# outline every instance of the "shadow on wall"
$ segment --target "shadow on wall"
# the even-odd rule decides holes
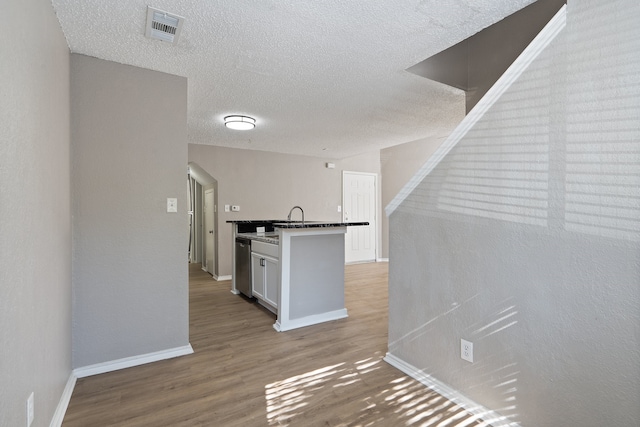
[[[476,389],[490,388],[496,391],[502,398],[502,406],[492,409],[503,417],[512,421],[518,418],[517,408],[518,375],[517,362],[504,365],[497,364],[497,368],[486,371],[482,365],[467,365],[459,373],[475,378],[475,384],[470,387],[471,390]],[[464,338],[472,342],[481,343],[487,338],[496,335],[499,340],[499,335],[518,323],[518,311],[515,304],[515,298],[509,298],[489,308],[487,317],[483,321],[470,324]],[[453,303],[452,308],[434,317],[417,328],[396,339],[389,343],[389,354],[397,354],[400,346],[407,346],[414,342],[417,347],[421,345],[420,340],[428,339],[448,322],[456,322],[455,318],[457,310],[465,310],[465,306],[472,304],[480,297],[479,293],[460,303]],[[422,374],[432,378],[439,375],[437,366],[431,365],[423,365],[420,369]],[[478,416],[482,415],[483,408],[469,406],[469,410]],[[491,354],[488,358],[505,359],[506,354]],[[432,352],[440,352],[444,349],[432,348]],[[490,360],[485,359],[483,363],[492,364]],[[486,413],[490,418],[497,415]]]
[[[498,129],[504,125],[505,117],[495,117],[495,121],[486,120],[467,135],[465,142],[454,148],[429,176],[428,184],[416,189],[414,193],[400,209],[406,212],[425,216],[448,217],[447,213],[452,213],[498,220],[617,239],[640,241],[640,179],[637,174],[640,164],[637,154],[640,143],[629,140],[601,140],[603,131],[586,141],[581,137],[568,137],[565,144],[549,144],[550,129],[544,119],[536,118],[537,123],[521,126],[532,132],[533,136],[521,139],[489,139],[490,129]],[[589,125],[601,129],[611,127],[603,122]],[[562,168],[557,168],[557,162],[563,158],[566,162]],[[578,121],[569,114],[568,120]]]
[[[564,26],[564,8],[527,49],[443,145],[451,147],[451,151],[434,154],[433,169],[420,184],[402,191],[407,196],[399,210],[416,215],[451,218],[448,213],[492,219],[547,228],[556,232],[560,230],[623,240],[640,241],[640,143],[637,138],[637,97],[632,96],[640,90],[639,81],[627,79],[637,64],[628,59],[630,45],[620,45],[608,52],[610,59],[618,58],[619,70],[616,75],[613,67],[594,66],[588,62],[601,63],[599,48],[584,42],[555,58],[547,47]],[[387,209],[388,214],[399,204],[395,199]],[[564,76],[570,70],[570,77]]]
[[[493,100],[474,123],[412,182],[390,215],[389,352],[393,357],[447,385],[451,390],[524,425],[637,425],[640,369],[638,343],[640,315],[640,129],[638,125],[640,80],[628,78],[639,73],[637,27],[626,10],[637,2],[573,2],[573,17]],[[460,360],[460,338],[474,342],[474,364]],[[593,34],[597,26],[606,39],[594,44]]]
[[[417,368],[513,421],[534,425],[550,425],[549,420],[559,419],[552,406],[563,404],[570,408],[602,408],[615,406],[613,402],[599,403],[624,390],[631,393],[637,362],[636,339],[626,344],[624,336],[638,336],[638,262],[640,235],[640,142],[617,128],[634,128],[630,114],[612,125],[607,115],[585,114],[585,107],[566,110],[566,123],[558,129],[548,116],[513,109],[517,99],[533,98],[526,85],[521,92],[515,89],[503,96],[501,105],[489,112],[392,213],[402,217],[411,233],[395,235],[391,227],[392,239],[422,241],[410,250],[398,249],[402,243],[391,241],[391,263],[402,260],[394,272],[406,268],[414,272],[390,275],[390,299],[397,291],[398,304],[390,310],[390,321],[398,335],[390,333],[389,352],[413,363]],[[470,366],[459,363],[451,346],[461,338],[472,340],[479,350],[478,360]],[[583,410],[575,409],[565,413],[566,419],[581,423],[588,417]],[[548,92],[534,100],[542,110],[551,111]],[[537,413],[535,402],[542,402],[549,407],[548,416]],[[628,418],[631,403],[619,412]],[[630,376],[609,374],[612,369]],[[551,395],[564,397],[553,403]]]

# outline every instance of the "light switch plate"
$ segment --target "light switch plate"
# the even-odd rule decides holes
[[[224,211],[226,212],[230,212],[230,205],[226,204],[225,206],[224,204]]]
[[[233,212],[237,212],[240,211],[240,207],[237,205],[232,205],[231,209],[232,209]]]
[[[177,198],[167,198],[167,212],[170,213],[177,213],[178,209],[177,208]]]

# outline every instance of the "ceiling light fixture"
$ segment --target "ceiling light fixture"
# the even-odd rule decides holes
[[[251,117],[239,115],[232,115],[224,117],[225,126],[231,129],[238,130],[250,130],[254,128],[256,120]]]

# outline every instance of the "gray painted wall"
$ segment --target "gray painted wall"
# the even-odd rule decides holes
[[[640,204],[640,158],[640,79],[640,34],[635,17],[640,16],[640,4],[633,0],[610,1],[585,0],[568,3],[567,28],[390,217],[390,309],[389,352],[481,404],[529,427],[582,426],[632,426],[640,422]],[[460,338],[474,342],[475,364],[460,360]]]
[[[72,173],[73,193],[73,366],[79,367],[188,345],[188,254],[186,112],[187,82],[184,78],[74,54],[71,58]],[[167,197],[178,198],[178,213],[166,213]]]
[[[218,275],[223,276],[232,275],[231,256],[233,248],[231,238],[232,226],[225,221],[236,219],[285,219],[293,206],[301,205],[305,212],[305,220],[341,221],[342,214],[337,212],[337,207],[342,204],[342,170],[375,173],[380,173],[379,151],[341,160],[327,160],[321,158],[201,145],[189,144],[189,161],[197,164],[218,181]],[[240,212],[224,212],[224,204],[240,205]],[[327,169],[324,164],[328,161],[335,163],[335,169]]]
[[[439,138],[429,138],[422,140],[415,141],[384,149],[380,153],[382,183],[381,188],[382,206],[383,210],[394,198],[420,168],[431,156],[444,141],[446,136]],[[381,245],[382,249],[382,258],[389,258],[389,232],[383,233]],[[460,98],[458,113],[458,122],[463,120],[465,114],[464,97]],[[388,230],[389,219],[384,212],[381,216],[384,230]]]
[[[313,315],[319,315],[333,311],[345,309],[344,274],[344,261],[345,255],[344,234],[328,234],[326,235],[300,236],[292,236],[290,240],[290,273],[289,318],[293,320]]]
[[[3,35],[0,39],[0,161],[0,426],[26,426],[26,399],[34,391],[35,411],[34,427],[48,426],[71,372],[71,232],[70,209],[69,50],[50,2],[35,0],[9,0],[2,3],[5,16]]]

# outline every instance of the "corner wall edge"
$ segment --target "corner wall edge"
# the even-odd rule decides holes
[[[61,396],[59,402],[49,425],[51,427],[61,427],[72,395],[74,390],[77,378],[72,372],[69,377],[66,384]]]

